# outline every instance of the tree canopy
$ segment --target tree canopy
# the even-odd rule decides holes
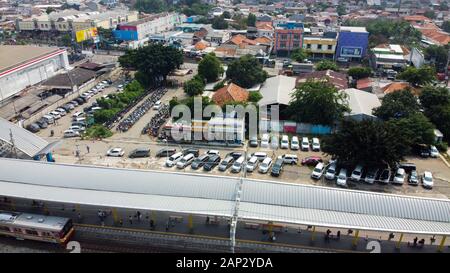
[[[123,68],[137,70],[136,79],[145,86],[148,86],[162,80],[165,81],[170,72],[180,67],[183,62],[183,56],[181,51],[175,48],[158,44],[150,44],[150,45],[133,50],[126,51],[126,54],[120,57],[119,62]]]
[[[136,0],[134,7],[136,9],[139,11],[147,13],[157,13],[162,12],[167,10],[168,8],[167,4],[165,0]]]
[[[290,58],[298,62],[302,62],[308,57],[308,53],[304,50],[301,48],[297,48],[293,50],[292,50]]]
[[[205,84],[202,78],[198,75],[197,75],[192,78],[192,79],[185,82],[184,85],[184,92],[188,94],[190,96],[195,96],[200,95],[203,93],[205,86]]]
[[[203,57],[203,59],[199,62],[198,67],[198,74],[204,78],[205,78],[207,82],[213,82],[219,79],[219,77],[223,74],[224,70],[221,61],[216,57],[214,53],[210,53]]]
[[[442,25],[442,29],[447,32],[450,33],[450,21],[444,21],[444,23]]]
[[[427,10],[424,14],[424,16],[431,19],[435,19],[436,17],[436,15],[434,11],[432,10]]]
[[[437,71],[445,71],[448,55],[448,48],[444,46],[435,45],[431,45],[424,49],[425,60],[426,59],[430,61],[434,64]]]
[[[250,13],[247,18],[247,26],[255,27],[256,25],[256,15],[255,15],[251,13]]]
[[[360,79],[369,77],[371,74],[371,68],[367,67],[350,67],[347,72],[349,76],[353,77],[352,78],[357,80]]]
[[[450,94],[446,87],[438,87],[428,86],[423,89],[419,98],[422,105],[425,111],[425,115],[429,118],[444,135],[444,137],[447,142],[450,141]]]
[[[217,16],[219,17],[214,17],[212,21],[212,28],[215,29],[227,29],[228,27],[228,23],[224,18],[223,16]]]
[[[339,69],[336,63],[332,61],[328,60],[322,60],[316,64],[316,70],[320,71],[327,70],[329,69],[334,71],[338,71]]]
[[[226,74],[228,79],[229,79],[234,83],[242,87],[246,88],[250,88],[256,84],[264,82],[267,77],[267,72],[263,70],[262,66],[256,58],[250,55],[244,55],[238,59],[233,61],[228,67]]]
[[[293,119],[299,122],[328,125],[332,125],[343,117],[344,113],[349,111],[346,94],[337,90],[333,85],[326,81],[317,81],[309,80],[299,86],[292,94],[292,98],[288,107],[288,112]]]
[[[416,67],[411,66],[407,68],[399,74],[398,74],[397,78],[405,80],[412,84],[414,86],[422,86],[426,84],[431,83],[436,77],[436,73],[434,68],[430,66],[425,65],[418,68],[414,68]]]
[[[403,90],[394,92],[385,95],[382,101],[382,105],[373,111],[376,116],[384,120],[388,120],[394,118],[407,117],[414,113],[418,112],[420,108],[416,98],[408,88]]]

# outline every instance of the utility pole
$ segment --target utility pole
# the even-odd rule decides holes
[[[400,17],[400,12],[402,1],[403,0],[399,0],[398,8],[397,13],[398,17]]]
[[[13,157],[17,159],[17,151],[15,145],[13,134],[11,128],[10,130],[10,136],[11,150],[11,154],[15,156]]]

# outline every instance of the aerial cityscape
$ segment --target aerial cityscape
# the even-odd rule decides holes
[[[0,253],[224,253],[236,255],[260,253],[450,253],[450,84],[450,0],[0,0]],[[241,260],[193,261],[184,259],[177,261],[176,268],[246,267]],[[275,267],[270,259],[247,260],[249,267]]]

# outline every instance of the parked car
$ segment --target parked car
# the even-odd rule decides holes
[[[301,146],[301,150],[304,151],[309,151],[309,139],[307,137],[303,137],[302,139]]]
[[[209,150],[205,152],[205,154],[212,155],[220,155],[220,154],[219,150]]]
[[[325,174],[325,178],[329,180],[334,180],[336,175],[337,163],[335,162],[331,163],[330,163],[327,168]]]
[[[177,162],[183,158],[183,154],[182,152],[178,152],[168,157],[165,163],[166,166],[169,167],[173,167]]]
[[[45,121],[49,124],[53,124],[55,121],[54,117],[51,115],[45,115],[41,118],[45,119]]]
[[[189,153],[185,155],[184,156],[180,161],[178,161],[176,165],[178,169],[183,169],[189,165],[194,161],[195,157],[195,155],[191,153]]]
[[[391,175],[391,170],[389,168],[385,168],[381,173],[379,180],[380,183],[387,184],[389,183]]]
[[[191,167],[193,169],[198,169],[202,167],[209,159],[210,155],[206,154],[203,154],[197,158],[192,162]]]
[[[235,159],[233,160],[236,160],[242,156],[243,156],[243,153],[241,152],[231,152],[227,154],[227,156],[231,156]]]
[[[431,189],[433,188],[433,180],[432,173],[428,171],[425,171],[422,177],[422,184],[424,188]]]
[[[394,177],[393,182],[395,184],[403,184],[405,179],[406,173],[404,169],[402,168],[398,168]]]
[[[351,175],[350,179],[354,181],[360,181],[362,176],[363,168],[363,166],[361,165],[357,165],[353,171]]]
[[[128,157],[131,158],[140,158],[149,157],[150,155],[150,149],[146,148],[137,148],[132,151],[131,152]]]
[[[437,158],[439,156],[439,152],[437,148],[435,146],[431,145],[430,148],[430,157],[435,158]]]
[[[54,111],[59,113],[61,117],[65,116],[67,113],[64,108],[60,107],[54,110]]]
[[[159,100],[157,101],[156,101],[153,107],[153,110],[159,110],[161,106],[161,101]]]
[[[252,156],[247,162],[246,167],[247,172],[253,172],[257,167],[259,161],[257,157],[256,156]]]
[[[164,148],[160,150],[156,153],[156,155],[154,156],[159,157],[169,157],[174,154],[176,153],[176,149],[174,148]]]
[[[27,126],[26,127],[27,130],[33,133],[36,133],[40,131],[40,126],[36,123],[32,123]]]
[[[231,172],[238,173],[240,172],[244,164],[245,158],[246,157],[242,156],[238,158],[233,164],[231,168]]]
[[[279,158],[275,161],[275,162],[272,167],[271,174],[271,176],[273,176],[277,177],[281,175],[283,168],[283,159]]]
[[[267,173],[270,168],[272,164],[272,158],[268,157],[266,157],[261,163],[259,166],[259,170],[257,170],[261,173]]]
[[[295,165],[298,163],[298,159],[297,155],[293,154],[287,154],[277,157],[283,159],[284,164],[288,164]]]
[[[211,171],[215,166],[219,165],[219,164],[221,160],[220,156],[216,154],[212,154],[214,155],[211,155],[206,163],[204,164],[203,169],[206,171]]]
[[[235,160],[233,157],[228,155],[228,156],[225,157],[219,165],[219,170],[221,171],[225,171],[230,167],[232,166]]]
[[[289,139],[287,135],[283,135],[281,141],[280,148],[283,149],[288,149],[289,147]]]
[[[273,149],[278,149],[279,145],[279,140],[278,136],[274,135],[271,138],[270,143],[270,147]]]
[[[79,104],[77,105],[81,105],[85,103],[87,101],[85,100],[81,97],[79,97],[74,100]]]
[[[320,151],[320,143],[318,138],[313,138],[312,141],[312,150],[315,151]]]
[[[106,154],[107,156],[116,157],[122,157],[124,154],[124,150],[121,148],[112,148],[108,150]]]
[[[75,107],[76,107],[80,104],[75,100],[73,100],[68,103],[71,104]]]
[[[372,168],[370,169],[369,169],[364,180],[367,183],[372,184],[374,183],[379,171],[380,170],[376,168]]]
[[[291,140],[291,150],[299,150],[300,146],[299,145],[299,141],[297,136],[293,136]]]
[[[46,118],[45,120],[43,117],[41,118],[35,122],[41,129],[44,129],[48,127],[48,123],[46,122]]]
[[[315,166],[315,167],[312,172],[311,177],[311,178],[315,179],[319,179],[321,178],[324,171],[324,164],[320,162]]]
[[[68,129],[68,130],[72,130],[80,133],[84,131],[85,131],[85,127],[84,126],[80,126],[74,125],[72,127],[71,125]]]
[[[269,135],[267,134],[263,134],[262,138],[261,139],[261,145],[259,145],[263,148],[268,148],[269,146]]]
[[[53,111],[49,113],[49,115],[54,116],[52,117],[56,120],[61,118],[61,116],[59,112],[57,111]]]
[[[64,138],[76,137],[80,136],[80,132],[78,131],[73,130],[69,129],[70,130],[65,130],[63,133]]]
[[[85,116],[85,113],[77,111],[78,112],[75,112],[72,116],[73,120],[77,118]]]
[[[199,149],[195,148],[185,148],[187,149],[183,149],[183,155],[193,154],[196,157],[200,156],[199,155]]]
[[[252,147],[258,147],[258,140],[257,136],[252,136],[251,138],[250,136],[249,142],[249,146]]]
[[[310,166],[314,166],[318,164],[316,163],[323,162],[322,158],[318,156],[310,156],[305,158],[301,161],[302,166],[303,165]]]
[[[426,158],[430,156],[430,150],[428,146],[424,144],[414,145],[414,151],[420,156],[424,158]]]
[[[347,170],[344,168],[342,168],[339,173],[337,178],[336,183],[339,186],[346,187],[347,185]]]
[[[411,171],[410,175],[409,173],[408,184],[416,186],[419,185],[419,181],[417,173],[417,171],[413,170],[415,171]]]
[[[267,153],[265,152],[256,152],[252,154],[251,153],[250,158],[254,156],[255,158],[256,156],[259,162],[260,160],[260,162],[264,160],[267,156]]]

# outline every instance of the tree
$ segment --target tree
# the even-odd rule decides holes
[[[357,164],[362,164],[368,166],[381,166],[385,164],[392,166],[401,161],[405,155],[409,153],[410,147],[408,143],[405,143],[405,136],[400,128],[396,126],[391,126],[380,121],[370,119],[366,119],[361,121],[345,120],[342,121],[339,131],[322,139],[321,149],[327,154],[331,155],[338,160],[339,164],[349,167],[355,166]]]
[[[184,92],[186,93],[190,96],[195,96],[200,95],[203,93],[205,86],[205,84],[200,76],[196,75],[195,77],[190,80],[186,81],[184,84]]]
[[[430,145],[434,143],[434,126],[426,116],[419,112],[417,112],[412,114],[405,118],[394,119],[388,120],[388,126],[393,127],[397,127],[397,131],[401,131],[408,144],[411,148],[415,145],[420,144],[425,144]]]
[[[346,9],[345,5],[341,3],[341,4],[338,5],[336,9],[336,11],[338,14],[338,16],[341,16],[346,14]]]
[[[440,3],[439,10],[442,11],[448,11],[448,5],[447,1],[443,1]]]
[[[134,6],[134,8],[138,10],[139,11],[147,13],[157,13],[165,11],[167,11],[167,3],[163,0],[137,0]]]
[[[447,62],[448,55],[448,51],[447,47],[443,46],[435,45],[431,45],[424,49],[424,51],[425,59],[430,60],[435,66],[437,71],[445,71],[445,67]]]
[[[436,15],[434,11],[432,10],[427,10],[424,14],[424,16],[431,19],[435,19],[436,17]]]
[[[224,11],[222,15],[225,19],[231,19],[231,17],[232,17],[230,12],[228,11]]]
[[[72,38],[70,34],[65,34],[61,36],[61,42],[62,42],[64,46],[70,47],[72,44]]]
[[[251,13],[250,13],[247,18],[247,26],[255,27],[256,25],[256,15],[255,15]]]
[[[442,25],[442,29],[446,32],[450,33],[450,21],[445,21]]]
[[[418,69],[412,66],[409,67],[398,75],[397,78],[405,80],[412,84],[414,86],[421,86],[430,83],[434,80],[435,80],[435,75],[436,73],[434,68],[433,67],[424,65],[419,68]]]
[[[337,71],[339,70],[337,64],[334,62],[327,60],[322,60],[316,64],[316,70],[321,71],[331,69],[329,70]]]
[[[419,96],[421,104],[425,110],[425,114],[436,126],[443,134],[446,141],[450,141],[450,94],[446,87],[438,87],[428,86],[422,89],[421,96]]]
[[[242,87],[246,88],[250,88],[256,84],[264,82],[267,77],[267,72],[263,70],[262,66],[256,58],[250,55],[244,55],[238,59],[233,61],[228,67],[226,74],[228,79],[229,79],[234,83]]]
[[[146,86],[163,81],[165,81],[170,72],[180,67],[183,62],[183,55],[181,51],[175,48],[158,44],[150,44],[150,45],[133,50],[127,51],[125,55],[119,57],[119,62],[123,68],[128,69],[137,70],[136,78],[142,85]]]
[[[387,94],[383,99],[381,106],[377,108],[373,111],[376,116],[384,120],[388,120],[394,118],[407,117],[414,113],[418,112],[420,108],[416,98],[411,92],[410,89],[406,89],[402,90]]]
[[[215,29],[227,29],[228,27],[228,22],[224,20],[225,19],[221,16],[217,17],[215,17],[212,21],[212,28]]]
[[[208,54],[199,62],[198,67],[198,74],[204,78],[205,78],[207,82],[213,82],[217,80],[223,73],[224,71],[221,61],[218,59],[214,53],[209,53],[211,54]]]
[[[360,79],[369,77],[371,74],[371,69],[368,67],[352,67],[347,70],[348,76],[351,76],[352,78],[357,80]]]
[[[298,62],[302,62],[308,57],[308,53],[306,52],[301,48],[295,48],[291,53],[291,59],[292,59]]]
[[[262,95],[259,91],[251,91],[253,92],[249,92],[249,94],[248,101],[252,102],[256,102],[255,103],[262,99],[263,96]]]
[[[46,10],[46,14],[49,14],[56,11],[53,7],[48,7]]]
[[[326,81],[315,81],[309,80],[297,87],[292,95],[292,99],[288,107],[287,111],[293,119],[299,122],[328,125],[332,125],[343,117],[344,113],[349,111],[346,94],[344,92],[340,92],[333,85]]]

